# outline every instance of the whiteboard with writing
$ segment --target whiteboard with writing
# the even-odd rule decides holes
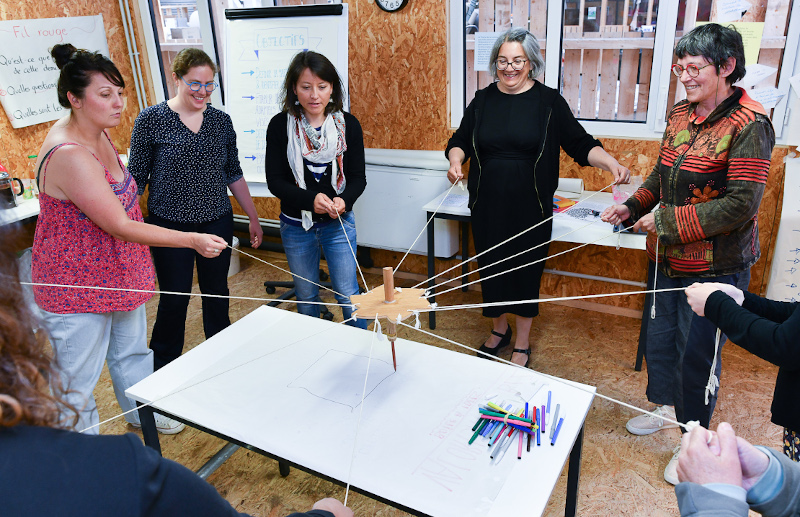
[[[109,54],[102,15],[92,16],[0,21],[0,101],[14,129],[59,119],[65,115],[65,110],[59,105],[57,97],[57,84],[60,71],[50,56],[50,49],[58,43],[70,43],[77,48],[99,52],[105,56]]]
[[[312,50],[324,55],[335,65],[347,92],[348,44],[347,4],[342,4],[317,5],[226,10],[226,111],[231,116],[236,133],[239,158],[247,182],[266,182],[264,164],[266,144],[266,129],[272,117],[280,111],[279,98],[288,64],[296,53],[303,50]],[[248,11],[259,16],[247,16]],[[339,12],[342,14],[314,14]]]

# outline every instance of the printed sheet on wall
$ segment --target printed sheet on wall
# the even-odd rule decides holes
[[[324,4],[318,5],[226,10],[226,63],[225,83],[227,95],[226,111],[232,118],[237,135],[237,146],[246,182],[265,182],[264,162],[266,145],[266,132],[270,119],[280,111],[279,98],[287,67],[294,55],[303,50],[311,50],[323,54],[335,65],[347,92],[348,48],[348,4]]]
[[[92,16],[0,21],[0,101],[14,129],[60,119],[67,112],[59,105],[56,92],[59,70],[50,55],[50,49],[58,43],[72,43],[76,48],[99,52],[105,56],[109,55],[102,15]]]
[[[800,301],[800,158],[786,158],[783,203],[780,225],[778,231],[766,297],[773,300],[792,302]]]

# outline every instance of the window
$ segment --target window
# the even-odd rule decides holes
[[[745,11],[724,12],[721,0],[681,0],[677,1],[641,0],[452,0],[451,9],[458,12],[463,22],[452,30],[453,38],[463,38],[463,87],[454,79],[451,93],[453,114],[464,108],[456,106],[457,99],[463,98],[467,105],[477,90],[491,83],[490,73],[475,70],[474,62],[476,33],[501,32],[511,27],[525,27],[539,39],[547,67],[544,75],[538,79],[561,92],[575,115],[591,134],[602,136],[659,138],[664,128],[666,116],[673,104],[686,96],[683,88],[670,71],[674,58],[672,51],[679,38],[700,23],[712,20],[722,23],[734,22],[748,29],[764,30],[754,64],[769,68],[773,72],[755,84],[744,84],[752,96],[784,93],[783,98],[770,109],[777,136],[783,134],[789,96],[789,78],[793,75],[800,37],[800,3],[789,0],[749,0]],[[453,78],[457,72],[454,64],[450,69]],[[457,54],[456,43],[453,52],[453,61]]]

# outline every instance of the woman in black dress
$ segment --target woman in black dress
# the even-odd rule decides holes
[[[558,183],[559,157],[561,148],[582,166],[590,165],[611,172],[618,183],[627,182],[631,173],[606,152],[599,141],[588,135],[575,118],[566,102],[557,92],[534,80],[545,68],[536,37],[524,29],[514,28],[502,34],[494,45],[490,59],[490,69],[497,82],[478,92],[468,107],[460,126],[449,142],[445,153],[450,162],[448,178],[452,183],[463,178],[461,167],[467,159],[471,160],[468,185],[473,237],[477,253],[482,252],[552,216],[552,198]],[[535,246],[551,241],[552,225],[550,221],[478,258],[479,267],[497,263],[504,258],[521,253],[516,257],[481,271],[483,303],[536,299],[545,261],[488,279],[492,275],[547,257],[547,244],[531,250]],[[492,334],[479,350],[494,355],[511,342],[511,331],[506,314],[516,314],[517,332],[512,362],[527,366],[530,356],[529,335],[533,317],[538,314],[538,304],[484,307],[483,314],[493,320]]]

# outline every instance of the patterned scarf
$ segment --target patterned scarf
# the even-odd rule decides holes
[[[287,153],[289,162],[296,182],[299,187],[306,190],[303,159],[319,164],[332,163],[331,185],[338,195],[346,188],[346,181],[343,169],[343,154],[347,149],[345,138],[345,124],[342,112],[334,112],[326,117],[319,134],[316,129],[311,126],[303,113],[299,119],[289,112],[287,121],[288,145]],[[313,225],[312,211],[302,210],[302,226],[306,231]]]

